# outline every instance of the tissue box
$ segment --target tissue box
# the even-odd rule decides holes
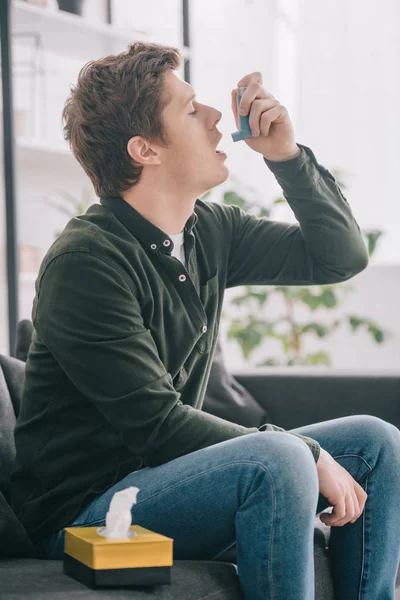
[[[104,537],[97,533],[98,527],[74,527],[64,528],[65,535],[64,550],[64,573],[92,588],[103,587],[134,586],[152,586],[162,584],[171,584],[171,567],[173,563],[173,539],[154,532],[138,525],[132,525],[129,529],[139,535],[125,539],[116,539]]]

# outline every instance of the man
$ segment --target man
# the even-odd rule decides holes
[[[239,579],[245,599],[310,599],[314,592],[313,538],[315,514],[331,506],[334,510],[320,519],[332,526],[331,549],[337,598],[393,599],[400,549],[400,433],[395,426],[364,414],[307,426],[288,432],[272,424],[247,428],[201,411],[218,332],[224,289],[245,284],[313,285],[345,281],[365,269],[369,260],[360,230],[333,176],[317,162],[310,148],[297,143],[287,110],[263,86],[260,72],[247,75],[237,85],[247,88],[240,104],[255,135],[245,144],[260,156],[279,182],[299,224],[276,222],[252,216],[235,207],[200,201],[198,196],[227,179],[226,155],[215,152],[222,136],[216,127],[222,113],[193,99],[193,89],[176,74],[182,57],[176,48],[137,42],[124,53],[92,62],[84,66],[63,111],[65,136],[101,200],[83,215],[71,220],[45,256],[40,269],[32,313],[35,328],[26,366],[26,381],[15,436],[17,457],[12,479],[12,506],[44,558],[63,558],[63,527],[103,525],[113,493],[132,485],[140,488],[132,522],[174,538],[174,559],[214,558],[236,543]],[[232,105],[237,127],[236,90],[232,91]]]

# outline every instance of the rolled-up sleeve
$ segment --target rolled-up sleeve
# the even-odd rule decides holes
[[[367,247],[358,224],[347,201],[333,175],[324,167],[318,163],[313,153],[308,147],[298,144],[301,149],[300,155],[285,162],[273,162],[263,158],[279,184],[298,222],[293,224],[252,215],[233,205],[219,205],[215,207],[221,220],[226,242],[230,244],[226,288],[242,285],[318,285],[346,281],[366,268],[369,260]]]

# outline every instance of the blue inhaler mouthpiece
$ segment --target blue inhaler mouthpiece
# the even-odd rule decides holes
[[[240,130],[233,133],[231,135],[234,142],[254,137],[252,135],[251,129],[249,125],[249,114],[243,116],[239,114],[239,107],[244,91],[248,88],[244,87],[237,87],[237,95],[236,100],[237,110],[239,118]]]

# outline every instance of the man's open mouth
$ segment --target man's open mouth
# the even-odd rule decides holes
[[[224,155],[225,157],[227,156],[225,151],[224,151],[220,149],[216,148],[215,151],[216,154],[220,155]],[[218,144],[220,143],[222,139],[222,135],[221,134]]]

